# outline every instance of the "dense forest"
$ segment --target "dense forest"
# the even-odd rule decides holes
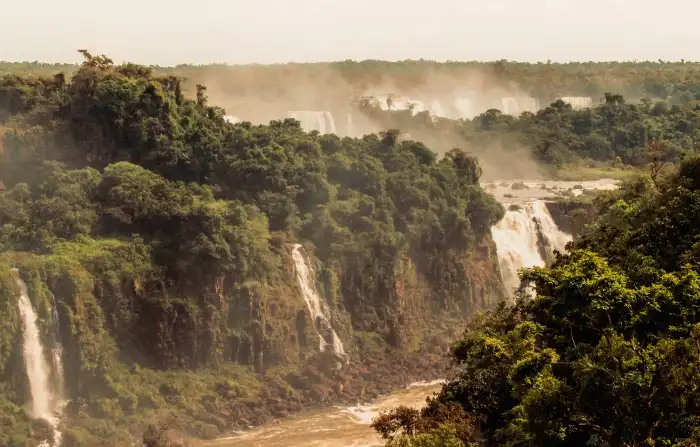
[[[225,65],[161,67],[149,67],[154,76],[178,79],[179,94],[196,99],[200,85],[207,85],[206,95],[210,103],[251,122],[266,123],[284,116],[291,110],[332,110],[340,136],[348,134],[344,121],[346,114],[353,114],[353,136],[399,128],[403,136],[422,142],[440,155],[457,146],[479,157],[485,176],[579,178],[624,177],[634,168],[643,167],[657,158],[676,161],[686,154],[697,151],[700,140],[700,65],[687,62],[626,62],[574,63],[460,62],[440,63],[428,61],[347,61],[332,63],[230,66]],[[414,113],[409,110],[382,110],[372,96],[392,93],[426,101],[439,98],[446,107],[456,97],[488,96],[492,99],[512,95],[537,97],[542,109],[517,116],[507,115],[495,108],[479,110],[474,119],[451,119],[432,116],[427,112]],[[68,80],[79,66],[60,64],[23,63],[0,63],[1,84],[13,91],[33,90],[36,76],[52,77],[60,70]],[[592,107],[579,110],[559,100],[563,96],[591,97]],[[7,110],[22,103],[16,96],[4,96]]]
[[[423,411],[400,407],[379,417],[373,424],[395,446],[537,445],[568,446],[629,446],[652,445],[689,446],[700,443],[698,371],[700,323],[698,237],[697,223],[700,200],[700,158],[691,155],[671,175],[647,176],[626,182],[619,190],[605,193],[595,198],[596,217],[550,268],[538,268],[522,271],[521,280],[535,290],[523,288],[518,302],[479,316],[453,345],[452,356],[458,371]]]
[[[388,62],[375,61],[273,66],[148,67],[120,63],[84,52],[81,66],[0,63],[0,310],[0,445],[31,446],[52,439],[52,429],[25,408],[30,394],[22,351],[20,314],[16,306],[23,282],[41,323],[40,335],[46,347],[62,346],[67,405],[60,424],[64,446],[131,445],[149,424],[168,423],[195,437],[208,438],[314,406],[368,399],[414,380],[440,377],[444,370],[442,346],[457,338],[450,351],[458,372],[424,411],[401,408],[380,418],[374,425],[394,445],[457,446],[484,442],[507,445],[692,445],[697,437],[695,399],[695,295],[698,162],[694,155],[700,140],[700,72],[696,64],[663,62],[563,64]],[[550,268],[526,271],[522,279],[534,285],[536,297],[497,307],[505,297],[490,229],[506,210],[479,183],[483,175],[591,176],[626,175],[641,168],[649,174],[595,200],[596,221],[581,231],[571,250]],[[426,112],[383,110],[363,96],[372,87],[419,91],[427,88],[453,90],[463,77],[484,88],[515,88],[548,101],[541,110],[514,117],[491,109],[470,120],[435,119]],[[274,119],[265,124],[227,122],[224,110],[285,96],[287,102],[305,96],[310,108],[340,100],[382,130],[357,138],[303,131],[298,121]],[[328,322],[309,316],[293,258],[294,244],[301,244],[316,287],[330,308]],[[344,344],[350,363],[318,344],[329,324]],[[577,110],[555,98],[568,93],[602,98],[593,108]],[[484,309],[463,336],[454,332]],[[671,175],[661,169],[668,164],[679,171]],[[326,85],[309,96],[308,87]]]
[[[21,321],[17,307],[19,274],[42,323],[40,332],[46,346],[62,345],[67,405],[61,427],[64,446],[97,445],[106,441],[129,446],[148,423],[172,423],[193,436],[210,439],[229,429],[255,424],[305,408],[341,400],[354,402],[442,371],[440,347],[454,334],[455,322],[494,305],[503,297],[489,228],[503,216],[504,208],[478,185],[481,172],[477,159],[456,148],[440,158],[420,142],[400,140],[395,129],[356,139],[302,132],[298,122],[290,119],[260,125],[227,123],[222,109],[209,105],[205,87],[199,86],[193,98],[185,97],[179,77],[156,75],[151,69],[131,64],[115,65],[108,58],[84,53],[85,61],[71,76],[5,77],[0,83],[1,178],[5,184],[0,196],[0,363],[0,445],[29,446],[50,438],[51,431],[22,407],[30,397],[21,348]],[[301,243],[315,274],[313,281],[329,303],[330,323],[344,344],[351,362],[341,368],[335,354],[318,346],[319,321],[308,316],[291,257],[293,243]]]

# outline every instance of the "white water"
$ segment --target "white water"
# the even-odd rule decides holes
[[[436,117],[447,117],[447,116],[444,109],[440,103],[436,100],[434,100],[431,104],[429,111],[430,115]]]
[[[334,120],[331,113],[327,111],[289,111],[288,116],[297,120],[300,122],[302,127],[306,132],[317,131],[321,134],[336,133],[336,128]]]
[[[591,108],[593,104],[592,98],[588,97],[562,97],[561,100],[571,105],[573,109],[578,110],[586,108]]]
[[[519,210],[508,210],[502,220],[492,228],[493,239],[496,245],[500,269],[504,284],[508,292],[511,292],[521,284],[518,275],[519,269],[527,267],[544,267],[547,262],[547,257],[551,258],[555,249],[564,253],[566,244],[572,239],[571,235],[565,233],[558,229],[543,201],[536,200],[518,206]],[[547,256],[543,256],[542,249],[547,252]],[[508,204],[503,204],[508,208]]]
[[[530,97],[517,99],[513,97],[501,98],[501,110],[503,114],[515,116],[519,116],[523,112],[527,112],[536,113],[539,109],[539,102],[535,99]]]
[[[298,282],[302,291],[302,295],[310,313],[319,337],[319,348],[323,352],[329,343],[335,354],[347,359],[343,344],[332,326],[326,303],[320,296],[316,290],[313,270],[305,258],[301,251],[302,248],[300,244],[294,244],[292,252]],[[320,322],[328,326],[330,333],[331,343],[326,340],[319,329]]]
[[[529,112],[535,114],[539,111],[540,107],[539,101],[538,100],[534,98],[528,97],[523,100],[522,108],[521,112]]]
[[[520,114],[520,111],[518,103],[516,99],[512,97],[501,98],[501,110],[503,114],[516,116]]]
[[[64,369],[62,364],[63,352],[63,347],[60,341],[61,341],[58,310],[55,298],[52,292],[49,292],[52,298],[52,315],[54,334],[54,348],[51,353],[52,355],[52,363],[54,374],[54,378],[55,394],[57,397],[55,405],[60,409],[64,403],[64,389],[65,385],[64,380]]]
[[[54,445],[60,445],[61,433],[57,430],[58,422],[58,412],[62,406],[62,399],[60,393],[55,393],[50,384],[50,378],[51,368],[46,360],[37,322],[38,319],[28,295],[26,284],[19,276],[17,269],[13,270],[17,276],[16,281],[20,288],[20,296],[18,302],[23,328],[23,339],[24,357],[30,388],[31,398],[30,409],[33,417],[46,419],[54,428]],[[52,352],[53,361],[57,369],[53,372],[58,375],[62,381],[63,372],[60,357],[60,352]]]
[[[455,117],[457,119],[473,119],[476,115],[473,103],[471,99],[467,98],[457,98],[454,102],[453,106],[457,113]]]

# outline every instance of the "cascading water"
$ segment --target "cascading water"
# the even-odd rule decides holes
[[[476,115],[474,110],[474,106],[472,100],[468,98],[459,98],[454,100],[454,108],[456,111],[455,119],[473,119]]]
[[[316,130],[321,134],[332,133],[336,133],[336,128],[334,120],[330,112],[326,111],[289,111],[288,116],[297,120],[300,122],[303,129],[308,132]]]
[[[324,117],[324,121],[325,119],[327,133],[336,134],[336,129],[335,122],[331,113],[327,111],[325,111],[324,113],[323,111]]]
[[[292,254],[295,265],[297,278],[299,284],[308,309],[314,322],[314,325],[319,336],[319,347],[321,351],[325,350],[326,346],[330,344],[335,354],[348,360],[342,341],[332,327],[326,303],[320,296],[316,290],[313,270],[302,254],[300,243],[293,246]],[[329,329],[330,335],[325,337],[322,335],[323,329],[318,326],[325,326]],[[327,338],[331,339],[329,344]]]
[[[431,116],[438,117],[447,117],[445,111],[440,103],[436,100],[434,100],[431,104],[429,112]]]
[[[578,110],[586,108],[591,108],[593,104],[592,98],[588,97],[562,97],[561,100],[571,105],[573,109]]]
[[[56,391],[55,395],[59,397],[58,402],[55,403],[59,407],[63,406],[62,398],[65,384],[64,383],[62,359],[63,355],[63,347],[60,341],[61,340],[58,310],[55,297],[49,290],[52,300],[52,314],[54,338],[54,347],[52,350],[52,363],[53,369],[56,373],[54,375],[54,386]]]
[[[534,98],[529,97],[524,99],[523,103],[522,112],[529,112],[535,114],[539,111],[540,107],[539,101],[538,100]]]
[[[37,322],[38,319],[28,295],[26,283],[19,277],[18,269],[14,269],[17,283],[20,288],[20,294],[18,305],[23,327],[24,360],[30,387],[31,399],[31,412],[33,417],[46,419],[54,429],[54,445],[60,445],[61,433],[57,430],[58,422],[57,414],[63,403],[60,393],[56,393],[51,386],[50,378],[51,368],[46,360]],[[53,372],[59,376],[62,383],[63,372],[59,353],[54,352],[52,356],[57,369]],[[46,447],[49,444],[41,444]]]
[[[544,202],[537,200],[520,205],[515,209],[509,209],[502,220],[492,228],[493,239],[496,245],[501,273],[505,287],[510,293],[520,285],[518,274],[519,269],[526,267],[545,266],[553,257],[553,250],[563,252],[567,243],[572,239],[571,235],[561,232],[553,220]]]
[[[516,99],[512,97],[506,97],[501,99],[501,103],[502,113],[506,115],[511,115],[515,116],[519,115],[519,107],[518,103]]]

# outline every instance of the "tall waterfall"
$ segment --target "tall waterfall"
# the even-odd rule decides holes
[[[519,205],[520,209],[508,210],[502,220],[492,228],[493,239],[496,245],[501,273],[506,288],[510,293],[519,286],[518,269],[525,267],[544,266],[553,260],[553,250],[563,252],[567,243],[572,239],[571,235],[561,232],[553,220],[544,202],[539,199],[531,202]]]
[[[302,248],[300,244],[295,244],[292,251],[293,259],[295,264],[297,279],[301,289],[303,297],[313,320],[316,331],[319,336],[319,350],[324,351],[327,345],[331,345],[334,353],[347,359],[343,344],[335,331],[332,327],[326,302],[321,298],[316,289],[313,270],[301,252]]]
[[[321,134],[336,133],[336,128],[334,120],[330,112],[326,111],[289,111],[288,116],[297,120],[300,122],[303,129],[308,132],[316,130]]]
[[[520,112],[518,102],[515,98],[511,97],[506,97],[501,99],[501,110],[503,114],[517,116],[521,113]]]
[[[46,419],[54,428],[54,445],[60,445],[61,433],[56,429],[58,422],[57,414],[63,404],[61,394],[52,388],[50,378],[52,370],[47,361],[44,351],[37,322],[38,319],[28,295],[26,283],[20,278],[18,270],[14,269],[17,283],[20,288],[20,295],[18,303],[23,329],[24,358],[30,387],[31,399],[31,412],[33,417]],[[54,374],[59,376],[62,383],[63,370],[60,358],[60,352],[53,352],[52,357],[55,367]]]

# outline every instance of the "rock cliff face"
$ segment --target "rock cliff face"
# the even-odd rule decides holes
[[[189,412],[184,428],[194,435],[210,437],[230,427],[262,422],[268,417],[335,400],[370,397],[402,382],[439,374],[444,363],[434,356],[444,351],[447,340],[463,327],[463,322],[477,311],[494,306],[503,296],[493,241],[483,240],[474,250],[447,252],[440,264],[445,270],[430,270],[437,265],[419,256],[409,256],[384,264],[358,265],[350,258],[342,266],[326,267],[314,259],[317,285],[330,310],[331,322],[347,350],[351,362],[340,369],[331,352],[321,352],[311,316],[302,297],[288,243],[280,246],[274,253],[280,258],[278,275],[268,282],[244,281],[224,275],[182,296],[162,284],[149,283],[148,272],[139,270],[137,258],[132,264],[107,263],[110,269],[98,269],[95,258],[74,262],[52,256],[5,254],[0,261],[0,308],[5,316],[0,324],[0,374],[3,390],[15,390],[14,401],[23,402],[28,396],[20,345],[21,332],[16,306],[18,292],[8,276],[12,266],[17,266],[28,285],[30,297],[38,312],[44,338],[49,341],[54,294],[60,323],[67,396],[72,400],[65,413],[78,428],[68,429],[66,443],[90,439],[80,428],[81,418],[106,418],[116,422],[130,415],[154,414],[166,409]],[[179,374],[214,375],[200,383],[201,391],[194,399],[170,383]],[[201,413],[203,394],[217,401],[216,422]],[[241,368],[246,379],[231,379],[230,368]],[[249,380],[255,384],[245,389],[231,382]],[[269,405],[280,400],[289,404]]]
[[[561,230],[574,236],[578,235],[585,225],[594,220],[595,216],[595,206],[592,202],[583,200],[561,200],[553,202],[547,202],[546,205],[554,221]]]

